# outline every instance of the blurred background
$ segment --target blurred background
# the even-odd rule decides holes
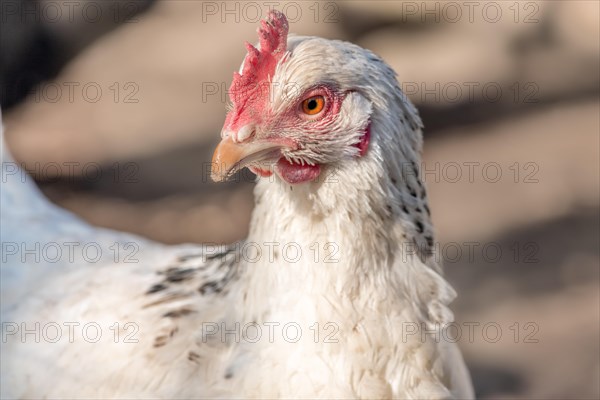
[[[480,398],[600,398],[600,363],[600,142],[600,10],[598,1],[500,1],[496,2],[348,1],[227,2],[126,0],[122,1],[14,1],[1,0],[1,102],[7,142],[14,155],[51,200],[96,225],[132,232],[166,243],[228,242],[245,237],[253,204],[253,178],[246,172],[230,183],[215,185],[208,178],[208,164],[225,116],[226,90],[245,53],[244,41],[255,42],[257,22],[273,5],[287,14],[292,32],[352,41],[381,55],[397,72],[404,91],[420,110],[426,129],[423,167],[447,277],[460,294],[454,305],[458,336]]]

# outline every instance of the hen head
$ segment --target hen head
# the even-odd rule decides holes
[[[212,179],[220,182],[246,166],[259,176],[267,177],[273,174],[289,184],[298,184],[315,180],[344,163],[357,162],[369,152],[372,124],[381,124],[382,113],[393,113],[388,102],[403,102],[394,72],[374,54],[350,43],[313,37],[288,36],[288,23],[284,14],[273,9],[258,29],[259,47],[246,43],[248,52],[239,73],[235,73],[229,92],[231,106],[221,133],[222,139],[213,156]]]

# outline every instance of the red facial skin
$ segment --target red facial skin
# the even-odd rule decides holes
[[[338,115],[345,97],[345,93],[340,93],[334,88],[327,85],[320,85],[308,90],[286,110],[278,116],[273,116],[267,102],[260,118],[261,123],[267,127],[267,131],[277,132],[281,131],[285,132],[287,128],[292,127],[297,130],[320,131],[327,135],[327,127]],[[275,170],[287,183],[294,184],[312,181],[318,178],[323,167],[318,164],[313,165],[292,163],[282,156],[275,165]],[[321,111],[313,115],[306,114],[302,109],[303,101],[315,96],[323,96],[324,104]],[[360,142],[355,145],[359,148],[359,156],[363,156],[366,152],[370,137],[370,125],[368,125]],[[251,171],[262,177],[268,177],[272,175],[273,171],[256,167],[250,167]],[[283,137],[271,137],[264,140],[283,141]],[[300,148],[301,144],[294,141],[292,148]],[[252,124],[257,124],[256,120],[250,120]],[[293,140],[287,138],[288,142]]]
[[[327,132],[327,127],[338,114],[345,94],[341,94],[328,85],[320,85],[308,90],[282,114],[274,116],[270,106],[270,80],[274,75],[278,63],[285,62],[288,30],[288,23],[284,15],[273,9],[268,15],[266,21],[261,21],[261,26],[258,31],[260,44],[260,51],[246,42],[248,53],[244,61],[242,73],[235,73],[229,92],[234,109],[226,116],[224,132],[237,132],[246,125],[261,126],[265,132],[283,132],[291,128],[298,130]],[[282,157],[276,163],[275,170],[286,182],[293,184],[311,181],[317,178],[321,171],[321,165],[295,164]],[[302,109],[302,101],[316,95],[323,96],[325,103],[321,111],[313,115],[305,114]],[[283,144],[288,150],[301,148],[302,144],[292,139],[279,136],[274,136],[260,139]],[[367,127],[364,137],[358,145],[362,157],[368,146],[370,131]],[[262,177],[272,176],[272,171],[250,166],[253,172]]]
[[[317,130],[326,131],[325,127],[337,116],[343,100],[343,96],[337,95],[334,89],[326,85],[321,85],[308,90],[301,96],[285,111],[276,117],[273,116],[270,109],[265,109],[262,119],[263,123],[267,126],[272,126],[272,131],[284,131],[289,127],[296,129]],[[299,164],[288,161],[285,157],[281,157],[275,165],[276,172],[287,182],[291,184],[296,184],[315,180],[320,175],[321,169],[320,165]],[[315,96],[322,96],[324,100],[324,105],[320,112],[313,115],[309,115],[304,112],[302,108],[302,102]],[[272,176],[272,171],[261,169],[253,166],[251,170],[258,175],[264,177]],[[295,148],[299,148],[302,145],[297,142]]]
[[[365,155],[370,141],[371,131],[371,123],[370,120],[365,130],[360,142],[356,144],[356,146],[359,150],[359,156],[361,157]]]

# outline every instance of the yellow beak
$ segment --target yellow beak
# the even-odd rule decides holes
[[[213,154],[211,170],[211,177],[213,181],[220,182],[225,180],[239,170],[250,164],[269,159],[278,160],[281,146],[267,141],[260,141],[240,143],[235,143],[232,139],[232,135],[228,135],[219,143]]]

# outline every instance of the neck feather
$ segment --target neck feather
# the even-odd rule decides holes
[[[419,244],[429,244],[431,229],[426,204],[425,191],[418,177],[417,162],[404,154],[386,155],[391,146],[381,143],[381,138],[390,138],[392,132],[375,132],[369,150],[364,157],[352,159],[337,168],[326,168],[319,180],[306,184],[291,186],[276,178],[261,178],[255,189],[256,206],[253,215],[248,242],[261,249],[261,257],[254,263],[248,263],[249,285],[246,297],[253,310],[279,309],[289,313],[301,304],[305,314],[307,301],[315,309],[322,306],[317,299],[340,298],[348,299],[350,307],[358,310],[370,307],[378,301],[393,301],[416,304],[424,320],[450,320],[445,305],[453,298],[453,291],[432,267],[435,263],[426,255],[427,249],[421,249]],[[432,316],[429,311],[433,304],[438,313]],[[380,129],[393,129],[381,123]],[[269,299],[263,308],[266,291]],[[261,315],[251,315],[252,319],[260,319]],[[407,162],[398,162],[400,156]]]

